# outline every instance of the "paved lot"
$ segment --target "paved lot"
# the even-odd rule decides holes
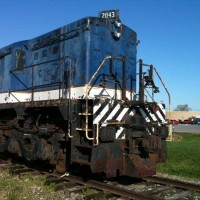
[[[173,132],[177,132],[190,133],[200,134],[200,125],[191,125],[185,124],[181,124],[179,125],[173,125]]]

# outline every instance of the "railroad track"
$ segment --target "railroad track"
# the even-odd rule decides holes
[[[30,168],[20,164],[12,164],[10,161],[0,160],[0,169],[7,169],[11,173],[17,175],[23,175],[29,173],[34,175],[43,174],[47,176],[46,180],[46,184],[56,183],[56,190],[63,190],[67,198],[71,198],[72,194],[88,189],[94,189],[97,191],[93,194],[80,197],[85,200],[98,199],[102,196],[106,199],[125,199],[148,200],[153,200],[164,199],[168,200],[183,199],[193,199],[197,200],[200,199],[200,185],[173,180],[168,179],[155,176],[144,179],[136,183],[122,184],[113,181],[103,182],[98,181],[94,180],[83,180],[83,178],[75,176],[68,174],[61,175],[56,173],[50,173],[46,171],[42,171]]]
[[[187,190],[191,191],[200,192],[200,184],[191,183],[189,182],[185,182],[178,180],[167,178],[157,176],[154,176],[150,177],[143,179],[150,182],[158,183],[160,184],[173,186],[173,187]]]
[[[195,200],[200,199],[200,184],[193,183],[167,178],[157,176],[154,176],[146,178],[144,180],[151,184],[159,184],[159,186],[158,187],[147,192],[150,195],[156,195],[162,199],[170,200],[181,199],[186,199]]]

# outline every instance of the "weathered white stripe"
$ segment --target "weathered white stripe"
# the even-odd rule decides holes
[[[147,122],[150,122],[150,120],[148,116],[146,114],[142,108],[139,108],[140,112]]]
[[[93,107],[93,113],[94,115],[97,111],[102,105],[103,104],[99,103]]]
[[[124,108],[123,110],[119,115],[116,120],[121,121],[122,119],[129,109],[130,108]]]
[[[104,108],[94,120],[93,123],[94,124],[100,123],[99,122],[109,110],[109,104],[107,104]]]
[[[116,90],[114,89],[104,87],[102,91],[102,87],[98,87],[94,86],[95,87],[92,87],[89,93],[89,98],[95,98],[93,97],[99,98],[103,97],[102,96],[106,98],[111,98],[115,97],[115,99],[121,100],[121,90],[119,89]],[[129,99],[133,99],[135,95],[135,93],[132,94],[130,91],[126,91],[126,98]]]
[[[166,114],[166,110],[163,105],[162,103],[158,103],[157,105],[159,106],[162,111],[165,116]]]
[[[14,103],[18,102],[18,100],[21,102],[35,101],[44,100],[50,100],[62,98],[69,98],[69,92],[70,90],[72,100],[73,99],[77,99],[82,98],[83,100],[86,96],[86,85],[79,87],[71,87],[69,91],[69,89],[59,89],[42,91],[38,91],[33,94],[34,99],[30,99],[32,98],[32,93],[30,92],[19,92],[21,91],[16,92],[12,92],[12,94],[16,97],[14,97],[7,92],[3,93],[0,94],[0,103]],[[121,91],[119,88],[117,91],[114,89],[106,88],[102,89],[102,87],[92,87],[89,94],[89,98],[99,98],[103,97],[106,98],[110,98],[110,99],[114,97],[119,100],[121,99]],[[131,95],[135,95],[136,94],[131,94],[130,91],[126,91],[126,96],[129,100]]]
[[[154,114],[152,114],[150,110],[147,108],[145,109],[149,112],[148,113],[153,120],[154,121],[158,121]]]
[[[116,139],[124,139],[125,137],[125,135],[122,136],[124,137],[119,138],[120,135],[124,129],[123,127],[120,127],[116,133]]]
[[[106,119],[105,122],[108,120],[111,120],[120,108],[121,107],[120,104],[117,104],[110,114]],[[106,124],[102,124],[102,126],[106,126]]]
[[[162,114],[159,112],[163,112],[164,115],[166,115],[166,111],[163,106],[162,104],[158,104],[159,108],[163,111],[159,111],[159,109],[156,113],[159,117],[161,119],[162,123],[165,123],[166,121]]]
[[[121,127],[117,130],[116,135],[116,139],[121,139],[125,139],[125,134],[124,134],[119,138],[119,137],[123,131],[124,129],[125,128]],[[134,115],[134,113],[132,110],[129,115],[132,116]]]
[[[1,104],[8,103],[26,102],[32,101],[31,100],[31,95],[30,93],[22,92],[12,92],[10,95],[7,91],[7,93],[1,93],[0,96],[0,102]]]
[[[150,120],[148,116],[146,114],[142,108],[139,109],[143,117],[144,117],[147,122],[150,122]],[[154,128],[151,127],[151,131],[153,132],[154,132]],[[148,129],[149,134],[151,134],[151,132],[150,133]]]

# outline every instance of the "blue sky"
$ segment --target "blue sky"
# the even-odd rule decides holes
[[[171,95],[171,109],[174,109],[178,105],[188,104],[193,111],[200,111],[200,0],[0,0],[0,48],[17,41],[33,38],[76,20],[88,16],[97,16],[100,10],[119,9],[121,21],[126,25],[137,32],[140,43],[138,47],[138,59],[142,58],[145,63],[152,64],[156,67]],[[158,101],[168,102],[167,95],[161,90],[162,94],[159,97]]]

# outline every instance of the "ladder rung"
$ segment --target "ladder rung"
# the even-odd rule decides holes
[[[125,125],[127,123],[123,122],[119,122],[113,121],[114,122],[111,121],[109,122],[103,122],[102,124],[115,125]]]
[[[86,131],[86,128],[76,128],[76,130],[81,131]],[[88,129],[88,131],[92,131],[92,129]]]
[[[86,115],[86,113],[79,113],[79,115]],[[87,113],[87,115],[92,115],[92,113]]]

